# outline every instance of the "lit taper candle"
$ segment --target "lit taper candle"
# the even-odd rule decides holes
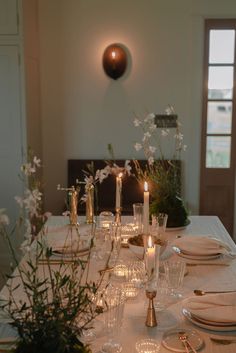
[[[155,248],[152,237],[149,235],[148,237],[146,253],[146,268],[148,276],[148,280],[152,280],[153,277],[155,273]]]
[[[145,180],[144,185],[144,200],[143,217],[143,231],[145,235],[149,233],[149,197],[148,184]]]

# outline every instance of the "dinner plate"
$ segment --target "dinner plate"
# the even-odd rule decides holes
[[[188,255],[181,253],[179,253],[178,256],[179,256],[186,259],[193,260],[200,260],[198,261],[203,260],[201,261],[208,260],[212,260],[217,259],[221,257],[221,254],[209,255],[208,256],[202,255],[203,256],[199,255]]]
[[[195,330],[191,330],[186,328],[175,328],[177,329],[170,330],[164,333],[162,341],[162,345],[166,348],[172,351],[177,352],[186,352],[186,350],[179,338],[180,334],[183,332],[186,334],[190,343],[195,350],[199,350],[202,346],[203,344],[203,340],[199,334]]]
[[[225,332],[236,331],[236,325],[228,326],[221,326],[223,325],[215,326],[204,323],[201,321],[195,318],[188,309],[184,308],[183,307],[182,312],[183,314],[187,320],[199,327],[213,331],[220,331]]]
[[[215,254],[205,255],[201,255],[187,254],[182,251],[179,247],[173,246],[172,248],[177,255],[184,258],[194,260],[211,260],[219,258],[222,254],[219,253]]]
[[[58,251],[56,250],[52,251],[53,256],[59,257],[62,258],[75,258],[79,256],[83,256],[87,254],[88,254],[89,250],[89,248],[88,247],[80,249],[76,252],[65,252],[58,250]]]
[[[218,322],[212,321],[199,317],[196,315],[192,313],[191,312],[192,317],[197,320],[203,323],[204,324],[210,325],[213,326],[236,326],[236,322],[232,323],[226,322]]]

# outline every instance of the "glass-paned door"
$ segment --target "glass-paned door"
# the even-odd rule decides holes
[[[214,214],[220,217],[228,230],[232,235],[233,229],[234,192],[235,158],[233,145],[235,145],[235,123],[234,119],[235,103],[235,48],[236,26],[236,20],[207,20],[205,30],[205,48],[204,71],[203,108],[202,148],[201,175],[200,214]]]

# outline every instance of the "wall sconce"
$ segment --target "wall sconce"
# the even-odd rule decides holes
[[[104,70],[108,76],[115,80],[116,80],[123,75],[126,69],[127,61],[127,55],[125,51],[120,45],[116,44],[110,44],[105,50],[103,56],[103,66]]]

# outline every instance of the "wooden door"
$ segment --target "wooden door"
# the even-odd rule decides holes
[[[233,235],[234,213],[235,168],[236,128],[236,108],[235,103],[236,99],[234,85],[236,81],[236,75],[235,64],[236,60],[235,47],[236,20],[207,20],[205,28],[204,80],[203,95],[202,143],[201,160],[200,206],[200,214],[205,215],[217,215],[221,220],[230,234]]]

